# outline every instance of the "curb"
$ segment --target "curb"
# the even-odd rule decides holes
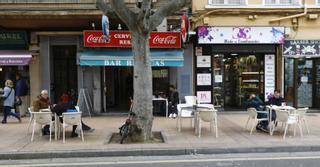
[[[165,149],[153,149],[119,150],[78,150],[74,151],[70,150],[63,151],[45,152],[20,152],[0,153],[0,160],[9,160],[32,159],[40,159],[63,158],[70,158],[93,157],[104,157],[127,156],[161,156],[182,155],[205,154],[226,154],[249,153],[267,153],[278,152],[276,153],[283,152],[315,152],[320,151],[320,146],[303,146],[291,147],[287,146],[285,147],[265,147],[243,148],[187,148],[169,149],[171,148]]]

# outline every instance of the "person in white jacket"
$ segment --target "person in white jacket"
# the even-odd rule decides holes
[[[4,107],[4,114],[2,122],[3,124],[7,123],[7,117],[11,115],[17,118],[20,123],[21,121],[20,116],[15,113],[11,112],[11,110],[14,106],[15,98],[15,92],[13,88],[13,82],[10,80],[6,80],[5,84],[4,93],[2,96],[4,99],[3,105]]]

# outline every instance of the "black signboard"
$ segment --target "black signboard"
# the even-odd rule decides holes
[[[4,50],[21,49],[26,49],[27,47],[27,36],[25,31],[0,31],[0,50]]]
[[[286,40],[284,44],[283,55],[296,56],[300,56],[298,55],[304,56],[308,55],[309,56],[316,55],[320,55],[320,40]]]

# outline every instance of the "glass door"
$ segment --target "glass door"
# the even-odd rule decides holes
[[[313,67],[313,61],[310,59],[298,59],[297,66],[297,91],[297,107],[312,107],[313,93],[312,94],[313,80],[313,75],[312,71]]]
[[[320,108],[320,102],[319,104],[320,100],[320,59],[316,59],[315,61],[314,59],[314,69],[313,67],[314,71],[314,82],[313,86],[314,84],[313,93],[314,91],[313,98],[313,107],[318,108]]]

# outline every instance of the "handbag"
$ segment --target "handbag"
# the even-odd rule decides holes
[[[16,97],[15,100],[15,104],[14,102],[15,106],[19,106],[22,105],[22,101],[20,97]]]

